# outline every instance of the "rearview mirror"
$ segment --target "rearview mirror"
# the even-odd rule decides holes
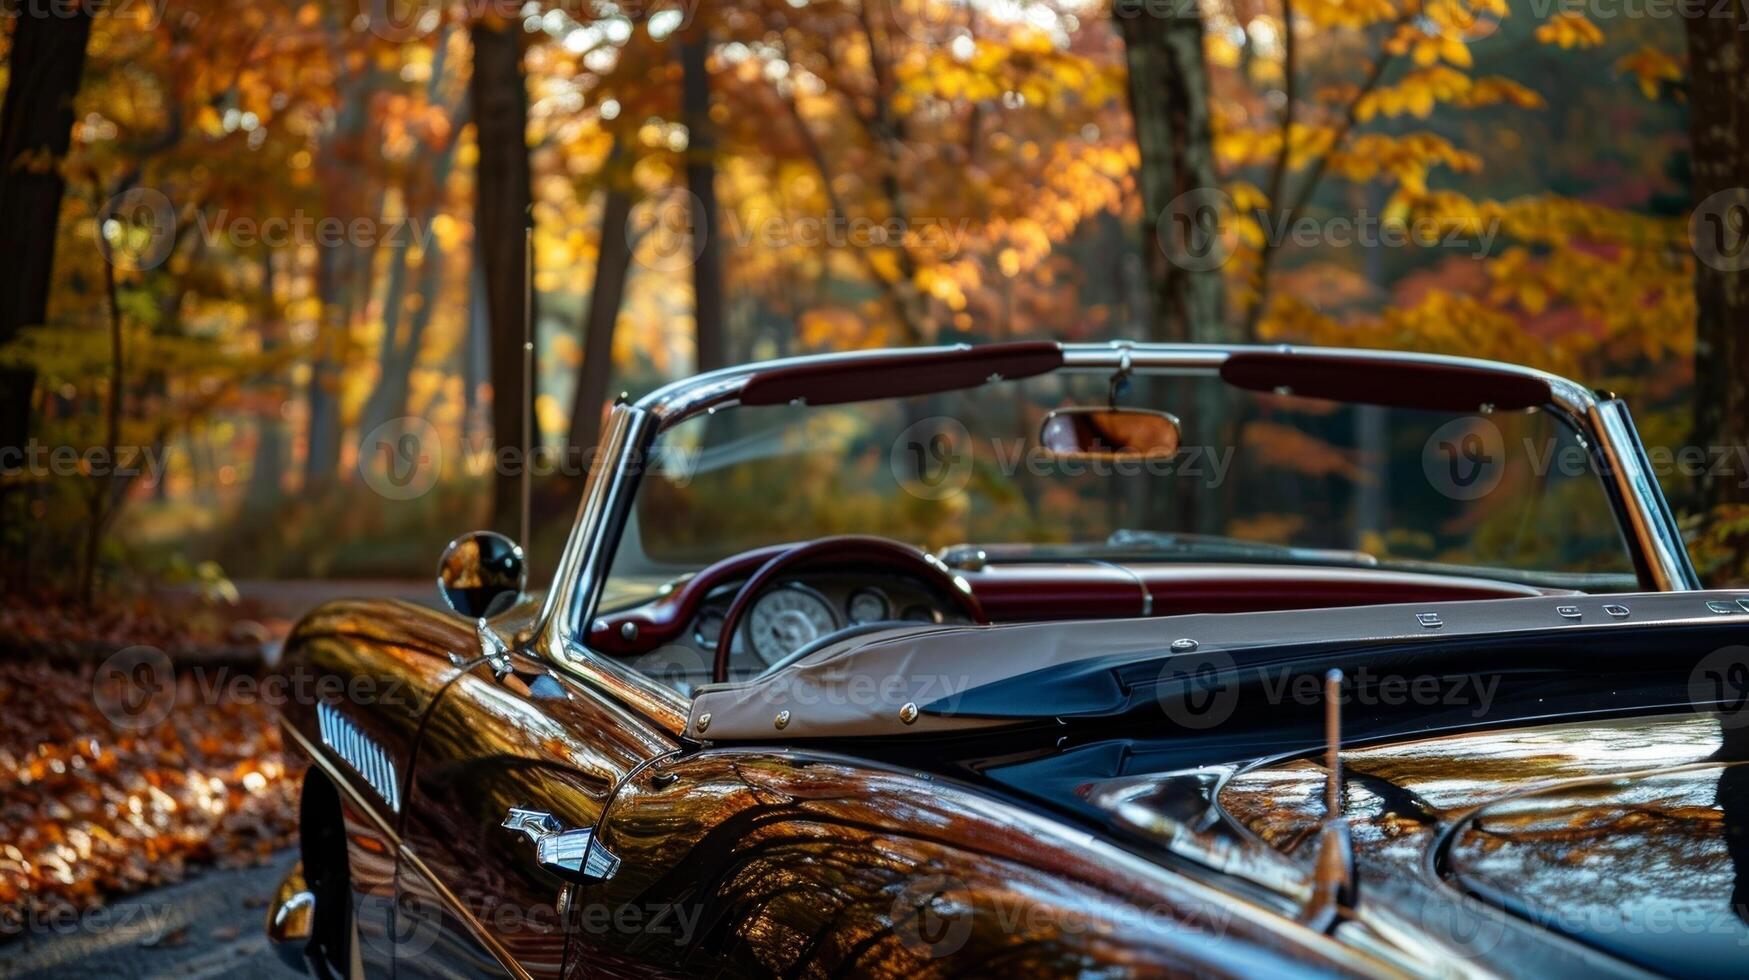
[[[522,592],[526,581],[526,567],[522,549],[506,535],[490,531],[474,531],[456,538],[444,550],[437,571],[439,589],[447,605],[460,615],[477,620],[489,618],[513,605]]]
[[[1123,408],[1091,408],[1071,407],[1052,411],[1044,420],[1039,437],[1040,446],[1054,458],[1107,461],[1169,458],[1177,452],[1180,442],[1180,422],[1175,416],[1154,410]]]

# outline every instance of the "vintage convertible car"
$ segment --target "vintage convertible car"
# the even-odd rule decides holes
[[[288,956],[320,974],[487,975],[1354,974],[1376,976],[1737,974],[1749,968],[1749,713],[1749,593],[1702,591],[1625,407],[1617,398],[1535,370],[1466,359],[1327,349],[1013,343],[802,358],[710,372],[613,409],[570,536],[546,589],[525,593],[524,551],[496,533],[464,534],[443,553],[438,582],[455,615],[396,601],[340,601],[312,611],[290,637],[281,669],[313,675],[319,696],[283,709],[287,740],[311,762],[302,792],[302,860],[269,909],[268,930]]]

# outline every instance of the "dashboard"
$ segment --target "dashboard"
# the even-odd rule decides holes
[[[763,590],[753,601],[731,648],[732,659],[749,652],[763,666],[774,664],[824,636],[854,626],[894,620],[928,623],[963,621],[957,612],[948,608],[915,582],[896,576],[871,580],[868,575],[820,574],[789,577]],[[727,610],[740,583],[736,583],[709,596],[691,628],[691,640],[703,650],[715,650]]]
[[[1106,619],[1534,596],[1570,590],[1550,590],[1487,579],[1370,568],[1171,562],[1117,564],[1109,561],[994,561],[950,567],[920,552],[921,573],[907,570],[889,554],[866,551],[768,574],[744,604],[728,652],[728,679],[750,678],[828,637],[872,623],[967,623],[968,609],[981,609],[981,621],[997,623],[1070,619]],[[738,554],[662,585],[653,599],[597,615],[587,629],[588,647],[688,695],[710,680],[724,624],[740,592],[766,565],[796,546],[778,545]]]

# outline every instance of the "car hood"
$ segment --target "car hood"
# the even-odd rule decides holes
[[[1646,971],[1687,976],[1740,975],[1749,957],[1749,767],[1738,762],[1745,736],[1715,717],[1687,713],[1544,724],[1378,744],[1344,751],[1343,813],[1351,827],[1362,904],[1408,919],[1408,926],[1474,965],[1517,974],[1533,963],[1564,972],[1589,954],[1604,953],[1614,972]],[[1119,829],[1158,841],[1181,857],[1289,895],[1309,880],[1323,809],[1326,769],[1307,757],[1094,782],[1081,787],[1081,797],[1112,815]]]

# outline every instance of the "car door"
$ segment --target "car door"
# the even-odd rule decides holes
[[[515,964],[511,972],[540,977],[560,976],[565,968],[567,908],[574,886],[536,863],[535,833],[505,827],[513,809],[553,832],[595,829],[615,789],[639,766],[677,748],[672,739],[576,680],[532,657],[514,654],[508,672],[498,674],[486,661],[472,667],[447,687],[427,717],[420,739],[404,823],[394,935],[396,975],[453,977],[503,974],[502,959]]]

